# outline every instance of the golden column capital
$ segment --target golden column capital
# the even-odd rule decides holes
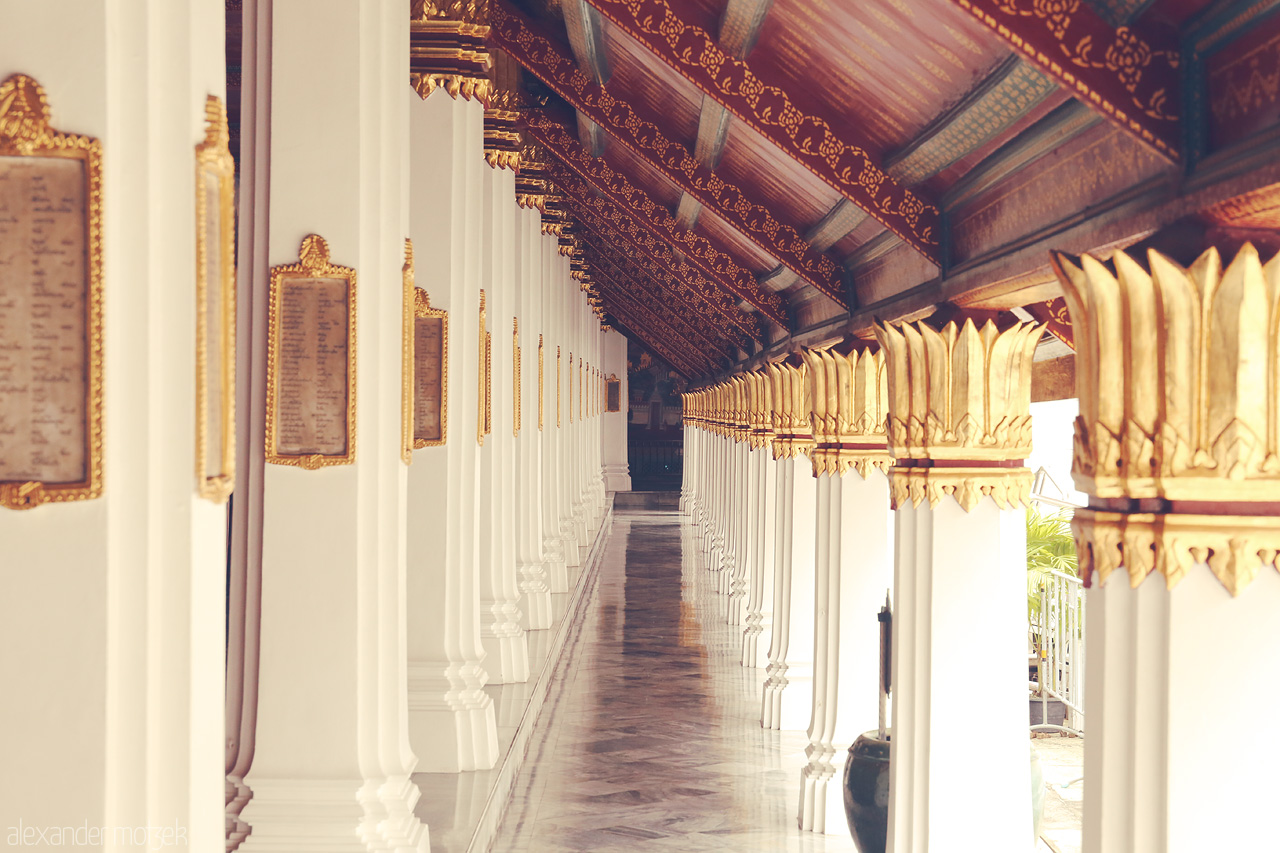
[[[1092,495],[1091,509],[1077,512],[1075,523],[1082,576],[1088,581],[1096,570],[1100,581],[1124,565],[1135,588],[1150,572],[1160,572],[1171,588],[1196,564],[1204,561],[1234,596],[1280,552],[1280,437],[1276,423],[1280,420],[1280,255],[1264,265],[1255,248],[1247,243],[1224,270],[1218,251],[1211,248],[1187,268],[1152,250],[1146,267],[1122,251],[1114,254],[1110,262],[1055,254],[1053,260],[1076,331],[1078,413],[1072,474],[1078,488]]]
[[[802,356],[794,352],[782,361],[768,364],[768,368],[771,384],[771,419],[775,437],[772,443],[773,459],[794,458],[796,454],[809,454],[815,446],[809,416],[810,407],[806,365]]]
[[[437,88],[442,88],[455,98],[459,96],[487,101],[491,93],[490,71],[492,59],[486,43],[490,28],[488,24],[488,0],[413,0],[410,9],[410,84],[424,100]]]
[[[949,494],[966,510],[970,511],[987,495],[1003,509],[1029,500],[1032,473],[1021,464],[1031,450],[1030,390],[1033,355],[1044,326],[1033,323],[1018,323],[1002,329],[989,319],[979,328],[970,317],[960,322],[952,321],[938,329],[923,321],[893,325],[876,324],[875,331],[884,353],[888,388],[887,445],[895,463],[891,473],[891,502],[895,509],[909,499],[916,507],[926,498],[933,507]]]
[[[833,476],[841,476],[852,467],[864,479],[872,466],[887,472],[890,464],[884,420],[888,413],[888,390],[884,353],[874,346],[852,338],[830,346],[802,351],[809,371],[810,418],[815,445],[811,457],[815,477],[825,472]]]

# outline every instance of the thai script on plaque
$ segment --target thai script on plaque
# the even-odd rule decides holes
[[[0,156],[0,480],[52,484],[84,483],[89,477],[88,400],[89,365],[87,243],[84,163],[74,159]]]
[[[311,468],[354,462],[355,384],[355,271],[329,263],[328,244],[313,234],[304,239],[300,252],[300,264],[273,267],[269,325],[267,462]]]
[[[102,432],[102,154],[98,140],[61,132],[50,127],[50,109],[43,87],[28,75],[14,73],[0,82],[0,508],[29,509],[46,502],[94,499],[102,494]]]
[[[414,431],[415,447],[443,443],[444,437],[443,405],[444,401],[444,354],[446,321],[443,316],[420,316],[415,318],[414,354],[415,358]]]

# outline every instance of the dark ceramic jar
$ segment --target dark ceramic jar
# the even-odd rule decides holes
[[[881,740],[875,730],[859,736],[849,750],[844,775],[844,800],[847,822],[859,853],[886,853],[890,776],[890,745],[888,740]]]

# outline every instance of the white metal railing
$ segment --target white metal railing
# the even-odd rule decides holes
[[[1037,682],[1029,682],[1029,687],[1041,705],[1041,724],[1031,728],[1084,734],[1085,600],[1083,584],[1079,577],[1054,570],[1046,570],[1039,592],[1039,615],[1029,626],[1030,637],[1037,663]],[[1066,499],[1065,493],[1043,467],[1035,473],[1031,501],[1062,509],[1077,509],[1078,505]],[[1054,700],[1062,702],[1067,710],[1063,726],[1049,724],[1049,703]],[[1047,492],[1050,488],[1058,493],[1057,498]]]

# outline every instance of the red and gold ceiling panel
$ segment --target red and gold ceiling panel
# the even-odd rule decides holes
[[[601,18],[611,75],[607,84],[608,91],[615,97],[633,104],[652,114],[664,116],[666,120],[663,130],[673,140],[683,143],[691,150],[696,139],[703,94],[677,72],[650,54],[646,48],[620,28]]]
[[[683,193],[681,189],[627,146],[615,143],[610,145],[607,154],[609,162],[628,176],[635,185],[642,190],[654,201],[667,207],[674,212]]]
[[[722,245],[739,264],[757,274],[766,273],[777,267],[778,261],[751,241],[709,209],[704,206],[699,213],[695,229],[707,235],[713,244]]]
[[[731,118],[721,161],[715,172],[736,185],[756,187],[760,196],[771,200],[771,210],[781,219],[796,223],[802,232],[820,220],[843,196],[801,164],[784,154],[761,134],[743,122]]]
[[[904,0],[775,0],[751,58],[752,66],[785,82],[794,99],[830,104],[874,148],[884,152],[904,146],[941,113],[959,100],[1009,52],[977,22],[947,3]]]

